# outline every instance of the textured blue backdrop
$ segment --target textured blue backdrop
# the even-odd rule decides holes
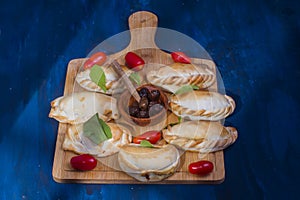
[[[218,1],[214,0],[168,1],[127,0],[86,1],[63,1],[59,0],[45,1],[0,1],[0,70],[1,94],[0,177],[0,199],[157,199],[181,199],[193,196],[202,199],[296,199],[300,184],[300,150],[299,146],[300,114],[300,100],[299,87],[300,69],[299,65],[300,51],[300,22],[299,3],[295,1],[272,0],[258,1]],[[97,44],[111,36],[127,29],[127,19],[130,14],[140,10],[150,10],[159,16],[159,27],[169,28],[184,33],[199,42],[208,52],[216,63],[222,75],[227,92],[236,99],[238,107],[234,115],[225,122],[236,126],[240,133],[237,142],[225,151],[226,180],[220,185],[102,185],[58,184],[53,181],[51,174],[58,122],[47,117],[50,107],[50,101],[63,94],[63,89],[67,63],[72,59],[86,56]]]

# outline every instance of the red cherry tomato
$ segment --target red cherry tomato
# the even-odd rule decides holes
[[[148,141],[152,144],[154,144],[158,142],[161,138],[161,132],[159,131],[148,131],[140,135],[133,138],[133,143],[138,144],[143,140],[147,140]]]
[[[98,52],[94,54],[84,63],[84,69],[87,69],[92,67],[97,64],[98,65],[102,65],[106,60],[106,54],[102,52]]]
[[[97,164],[97,160],[92,156],[87,154],[83,154],[81,155],[72,157],[70,161],[71,166],[75,169],[84,171],[91,170],[95,168]]]
[[[185,63],[185,64],[189,64],[191,63],[191,59],[185,54],[182,52],[172,52],[171,55],[174,62]]]
[[[132,52],[128,52],[125,56],[125,60],[128,67],[130,69],[135,70],[133,71],[138,71],[142,69],[145,63],[143,59],[139,56],[136,54]]]
[[[203,160],[199,161],[189,164],[188,169],[189,167],[189,172],[193,174],[197,174],[204,175],[209,173],[212,172],[214,167],[212,162],[206,160]]]

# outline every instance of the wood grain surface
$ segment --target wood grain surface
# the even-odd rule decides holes
[[[117,184],[145,184],[145,182],[140,182],[129,176],[125,173],[109,167],[106,165],[112,166],[116,162],[115,155],[101,159],[101,162],[98,162],[97,167],[91,171],[83,172],[72,169],[69,163],[71,157],[75,155],[74,153],[62,150],[62,144],[69,124],[65,124],[59,123],[53,167],[53,177],[55,181],[62,183],[66,182],[79,183]],[[154,41],[156,28],[158,21],[157,16],[149,12],[142,11],[132,14],[129,18],[129,25],[131,36],[130,44],[126,48],[119,52],[108,56],[107,64],[108,63],[115,59],[121,64],[125,64],[124,61],[125,54],[129,51],[133,51],[140,55],[145,61],[147,63],[153,63],[170,64],[173,62],[171,56],[157,47]],[[224,158],[223,151],[216,152],[207,154],[200,158],[208,160],[214,163],[214,168],[213,172],[205,176],[201,176],[190,174],[188,171],[188,167],[189,163],[197,161],[200,159],[198,153],[190,152],[185,152],[181,157],[181,163],[175,174],[160,182],[151,182],[149,183],[162,184],[202,184],[200,183],[212,184],[221,183],[225,177]],[[76,74],[80,71],[83,63],[86,59],[82,58],[83,59],[74,59],[69,62],[67,71],[64,92],[64,96],[75,92],[84,91],[75,81]],[[210,60],[195,58],[191,61],[196,64],[203,64],[209,66],[216,72],[214,62]],[[217,82],[209,89],[212,90],[217,90]],[[170,114],[168,120],[169,121],[176,119],[174,115]],[[137,131],[143,131],[143,129]]]

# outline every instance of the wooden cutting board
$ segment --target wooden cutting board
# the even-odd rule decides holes
[[[62,150],[62,146],[66,132],[68,128],[68,124],[59,123],[53,167],[53,177],[55,181],[62,183],[72,182],[73,183],[87,183],[110,184],[145,184],[145,182],[140,182],[132,178],[122,171],[118,171],[107,166],[105,162],[111,162],[113,157],[101,160],[103,162],[98,162],[97,167],[91,171],[83,172],[72,169],[69,162],[74,153]],[[157,16],[152,13],[144,11],[133,13],[129,18],[129,25],[131,37],[131,40],[129,44],[126,48],[119,52],[108,56],[108,62],[117,59],[120,64],[124,64],[124,57],[128,51],[134,51],[144,59],[146,63],[154,63],[169,64],[173,63],[171,56],[157,47],[154,40],[158,21]],[[199,161],[199,154],[192,152],[185,152],[181,157],[181,163],[180,167],[175,174],[160,182],[151,182],[149,183],[162,184],[213,184],[220,183],[225,179],[224,158],[223,151],[219,151],[212,153],[206,154],[202,159],[210,160],[214,165],[214,169],[212,173],[204,176],[193,175],[188,172],[188,165],[192,162]],[[75,81],[75,78],[82,65],[86,59],[76,59],[69,62],[67,71],[64,92],[64,96],[75,92],[84,91]],[[191,61],[196,64],[202,64],[212,68],[216,74],[216,67],[213,61],[204,59],[194,58]],[[209,89],[212,90],[217,90],[217,82]]]

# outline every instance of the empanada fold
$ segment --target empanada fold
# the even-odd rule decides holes
[[[192,120],[204,120],[217,121],[223,119],[232,114],[235,108],[235,103],[233,99],[229,96],[220,94],[221,93],[206,91],[196,91],[198,90],[176,95],[171,95],[169,105],[170,103],[170,108],[173,113],[178,116],[186,118]]]
[[[221,150],[226,148],[235,142],[237,138],[237,130],[233,127],[226,127],[222,126],[219,122],[197,121],[185,121],[184,123],[178,124],[167,129],[163,130],[163,138],[169,143],[180,147],[185,150],[189,151],[206,152],[211,152]],[[186,131],[190,131],[195,129],[195,133],[191,134],[192,133]]]

